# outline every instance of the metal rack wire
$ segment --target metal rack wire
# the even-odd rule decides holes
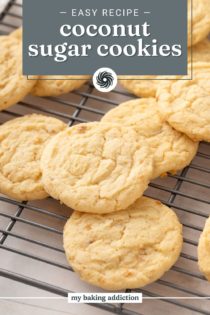
[[[158,199],[175,210],[184,226],[184,247],[180,258],[174,267],[161,279],[155,283],[137,291],[142,292],[144,297],[144,303],[140,306],[101,304],[89,304],[96,307],[102,308],[113,313],[125,315],[146,314],[168,314],[169,305],[171,314],[210,314],[210,285],[199,272],[197,264],[197,248],[198,238],[206,219],[210,213],[210,143],[201,143],[198,153],[191,165],[175,176],[159,179],[151,183],[146,195]],[[4,196],[0,196],[0,250],[1,254],[0,271],[0,276],[65,297],[69,291],[95,291],[95,289],[82,283],[67,264],[62,247],[62,230],[66,220],[70,215],[70,210],[51,199],[27,203],[14,201]],[[90,83],[73,93],[55,98],[39,98],[30,96],[18,104],[0,113],[0,123],[21,115],[28,113],[36,112],[57,117],[71,125],[88,121],[99,120],[105,112],[122,102],[134,97],[120,88],[102,97]],[[22,9],[21,0],[11,1],[0,17],[0,33],[9,33],[22,23]],[[46,275],[40,277],[40,270],[46,270]],[[185,297],[186,299],[174,299],[169,297]],[[26,270],[23,265],[31,266],[30,270]],[[199,297],[207,297],[200,301]],[[52,274],[56,275],[55,279],[51,277]]]

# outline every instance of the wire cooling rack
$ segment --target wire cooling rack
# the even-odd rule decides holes
[[[131,291],[143,293],[143,305],[89,304],[116,314],[128,315],[143,314],[151,314],[155,315],[180,313],[185,315],[196,314],[210,314],[210,285],[199,272],[197,264],[197,249],[198,239],[206,219],[210,213],[210,143],[201,143],[197,155],[191,165],[175,176],[159,179],[151,183],[145,195],[158,199],[175,210],[184,228],[184,244],[181,256],[176,265],[157,282],[142,289]],[[62,246],[62,229],[71,212],[68,208],[49,198],[45,200],[25,203],[12,200],[4,196],[0,196],[0,277],[12,280],[17,283],[21,283],[47,291],[60,296],[66,297],[68,292],[101,292],[100,290],[82,282],[67,264]],[[48,98],[28,97],[18,104],[0,113],[0,123],[19,116],[35,112],[56,117],[71,125],[84,122],[98,120],[108,111],[122,102],[134,98],[119,87],[105,96],[96,91],[91,84],[87,84],[77,91],[60,97]],[[0,17],[0,30],[2,34],[10,32],[22,24],[22,9],[21,0],[11,1]]]

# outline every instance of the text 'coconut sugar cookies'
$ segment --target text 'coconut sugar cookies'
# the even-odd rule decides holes
[[[179,131],[184,133],[192,139],[196,141],[205,141],[210,142],[210,62],[196,62],[193,66],[193,76],[192,80],[165,81],[158,87],[157,93],[158,109],[163,119],[167,121],[174,128]]]
[[[120,105],[110,111],[102,118],[102,122],[120,123],[120,124],[134,127],[139,136],[144,138],[148,144],[151,153],[154,157],[154,168],[153,179],[168,172],[175,173],[190,164],[196,153],[198,148],[198,143],[193,141],[185,135],[177,131],[166,122],[162,120],[157,107],[157,103],[155,98],[146,98],[144,99],[131,100]]]
[[[82,280],[107,290],[121,290],[121,289],[142,287],[155,281],[161,277],[165,272],[169,270],[179,257],[181,251],[183,239],[182,234],[182,227],[175,213],[170,209],[159,202],[149,198],[142,197],[126,210],[103,215],[75,212],[67,222],[64,229],[64,247],[67,259],[71,266],[80,276]]]
[[[133,128],[121,126],[117,124],[95,122],[75,126],[58,134],[49,142],[44,151],[41,160],[41,166],[43,173],[43,183],[46,190],[51,196],[75,210],[86,212],[101,213],[106,213],[125,209],[141,196],[146,189],[153,173],[153,158],[150,153],[149,147],[145,141]]]
[[[12,198],[25,201],[29,200],[42,199],[48,196],[42,184],[41,180],[42,174],[40,166],[40,158],[44,147],[50,138],[67,127],[63,122],[57,119],[40,115],[34,114],[12,120],[0,126],[0,192]]]

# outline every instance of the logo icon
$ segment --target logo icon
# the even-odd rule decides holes
[[[112,69],[108,68],[99,68],[95,73],[93,77],[93,84],[96,89],[101,92],[109,92],[113,90],[116,87],[117,83],[117,76],[115,72]]]

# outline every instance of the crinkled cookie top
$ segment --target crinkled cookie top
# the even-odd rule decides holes
[[[118,290],[122,289],[142,287],[160,278],[176,261],[179,256],[182,245],[182,227],[173,211],[159,202],[149,198],[142,197],[126,210],[104,215],[97,215],[74,212],[66,224],[64,230],[64,247],[68,261],[75,271],[79,273],[80,278],[92,284],[108,290]]]
[[[47,142],[52,136],[66,128],[65,124],[57,119],[40,115],[34,114],[12,120],[0,126],[0,192],[18,200],[32,200],[45,198],[47,194],[43,187],[41,180],[42,174],[40,166],[40,159],[43,149]]]
[[[138,99],[126,102],[121,104],[110,111],[102,118],[102,122],[107,122],[118,123],[122,125],[133,126],[139,134],[139,136],[144,137],[146,142],[148,143],[151,154],[154,155],[154,172],[153,177],[155,178],[165,173],[169,172],[173,173],[187,166],[191,161],[197,152],[198,144],[183,134],[177,131],[162,119],[157,107],[157,101],[153,98],[147,98],[143,99]]]
[[[95,122],[75,126],[59,134],[51,140],[45,149],[41,160],[44,187],[51,196],[59,200],[68,206],[79,211],[99,213],[106,213],[124,209],[134,202],[138,198],[142,195],[147,186],[153,171],[153,159],[150,154],[148,146],[145,142],[133,128],[109,123],[101,123]]]
[[[164,82],[158,89],[157,94],[158,104],[158,108],[161,114],[162,118],[167,120],[171,126],[187,135],[192,139],[196,141],[210,141],[210,62],[197,62],[193,64],[193,80],[181,80]]]

